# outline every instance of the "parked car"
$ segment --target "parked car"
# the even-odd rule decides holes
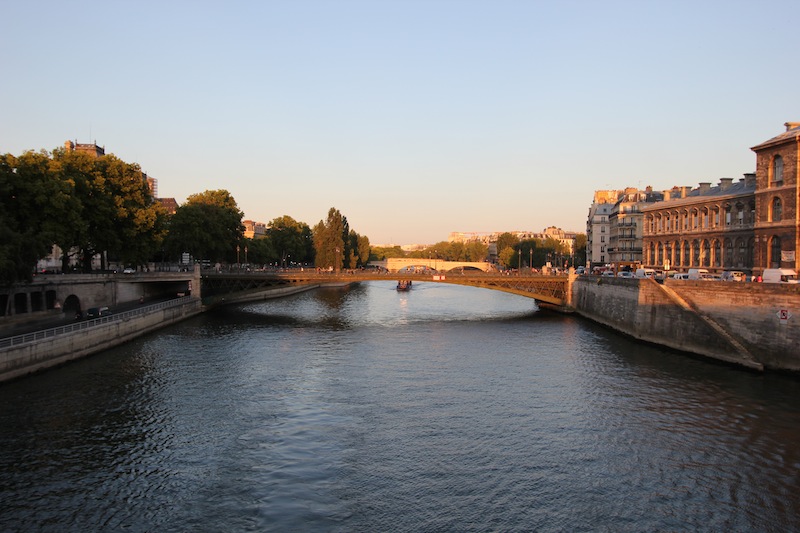
[[[785,283],[798,284],[797,272],[793,269],[779,268],[773,268],[763,270],[762,279],[764,283]]]
[[[739,271],[724,271],[721,277],[722,281],[729,281],[742,282],[746,281],[746,276],[743,272]]]
[[[106,306],[101,307],[97,307],[89,308],[86,314],[86,318],[89,319],[99,318],[103,316],[108,316],[112,314],[111,310]]]
[[[622,271],[617,274],[617,277],[624,278],[633,278],[634,276],[633,272],[627,271]]]
[[[135,274],[136,272],[137,271],[133,268],[131,267],[127,267],[123,270],[123,274]]]

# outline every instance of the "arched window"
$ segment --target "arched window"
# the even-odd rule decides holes
[[[772,182],[779,184],[783,182],[783,162],[782,157],[778,155],[773,159],[772,172]]]
[[[713,260],[713,267],[721,267],[722,254],[721,251],[721,244],[719,240],[715,240],[713,244],[714,253]]]
[[[734,266],[733,245],[732,241],[726,238],[724,248],[725,246],[724,266],[729,267]]]
[[[775,197],[772,202],[771,209],[771,220],[774,222],[781,221],[782,217],[782,203],[780,197]]]
[[[741,268],[745,267],[746,253],[746,244],[744,239],[738,237],[737,241],[737,252],[735,262],[735,266]]]
[[[771,240],[770,247],[770,256],[769,263],[771,268],[779,268],[781,259],[781,239],[775,235]]]
[[[681,262],[683,266],[691,266],[691,260],[690,245],[688,241],[684,241],[682,261]]]
[[[703,240],[702,243],[701,259],[700,264],[704,267],[710,267],[710,260],[711,250],[710,245],[708,240]]]
[[[700,266],[700,242],[696,239],[692,244],[692,248],[691,265],[696,266]]]

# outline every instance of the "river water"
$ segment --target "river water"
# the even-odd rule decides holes
[[[343,289],[328,289],[215,311],[106,352],[45,373],[0,386],[0,531],[125,531],[771,531],[800,531],[800,391],[796,377],[756,374],[630,341],[576,317],[538,311],[532,299],[481,289],[420,282],[409,293],[396,292],[392,282],[370,282]]]

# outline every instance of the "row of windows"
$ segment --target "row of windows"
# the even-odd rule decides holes
[[[669,212],[665,214],[648,215],[645,227],[649,233],[715,228],[721,225],[722,208],[718,207],[712,207],[694,208],[690,211],[676,212]],[[743,204],[737,204],[733,206],[728,206],[724,211],[724,225],[728,227],[733,225],[740,226],[753,223],[755,219],[755,206],[751,202],[749,212],[749,217],[746,217],[747,210]]]
[[[671,267],[686,267],[749,268],[753,268],[754,239],[725,239],[723,251],[723,244],[719,239],[709,240],[699,240],[670,243],[650,243],[644,259],[646,264],[655,265],[663,265],[668,262]],[[769,253],[768,262],[770,268],[779,268],[781,259],[782,242],[779,236],[772,236],[769,240],[768,249]]]
[[[668,231],[673,231],[695,229],[702,229],[720,227],[720,208],[701,208],[681,213],[668,213],[663,216],[659,214],[647,216],[647,228],[650,233]],[[736,219],[735,225],[745,225],[745,211],[741,204],[737,204],[735,211],[729,207],[725,210],[725,226],[733,226],[734,212]],[[778,222],[782,220],[782,201],[780,197],[774,197],[770,203],[769,214],[769,221]],[[755,212],[752,204],[748,223],[755,222]]]

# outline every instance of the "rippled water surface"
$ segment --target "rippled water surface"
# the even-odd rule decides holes
[[[0,387],[0,530],[5,531],[615,531],[800,531],[800,404],[797,379],[778,375],[759,375],[638,344],[575,317],[538,312],[532,300],[492,291],[434,284],[418,284],[408,293],[396,293],[393,283],[374,282],[340,290],[324,290],[213,312],[96,356]]]

